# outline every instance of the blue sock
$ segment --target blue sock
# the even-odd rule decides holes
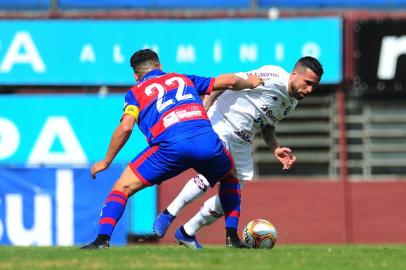
[[[225,219],[225,227],[238,229],[238,223],[240,215],[241,193],[239,180],[230,174],[224,178],[220,182],[220,188],[219,195],[222,206],[224,211]]]
[[[99,222],[99,235],[104,235],[111,236],[116,225],[119,220],[124,212],[128,197],[122,192],[116,190],[112,190],[107,197],[104,203],[101,216]]]

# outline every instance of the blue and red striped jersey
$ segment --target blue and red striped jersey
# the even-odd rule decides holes
[[[192,75],[188,75],[173,73],[166,73],[159,70],[154,70],[149,72],[133,87],[126,93],[124,111],[126,111],[126,106],[136,106],[139,112],[138,123],[140,129],[146,137],[150,145],[161,143],[161,142],[174,143],[183,139],[199,135],[213,130],[199,95],[210,94],[214,83],[214,79]]]

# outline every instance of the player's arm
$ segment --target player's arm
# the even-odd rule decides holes
[[[215,78],[214,86],[213,87],[213,91],[217,91],[226,90],[226,89],[238,91],[238,90],[249,89],[253,89],[259,86],[264,84],[263,79],[259,78],[254,75],[250,75],[245,79],[234,74],[222,74]]]
[[[233,90],[253,89],[260,85],[264,84],[263,80],[253,75],[248,76],[247,79],[237,76],[233,74],[223,74],[215,78],[215,82],[213,87],[213,91],[210,95],[206,95],[203,100],[207,112],[211,106],[220,95],[223,94],[226,89]]]
[[[208,111],[209,109],[215,101],[220,95],[224,93],[224,90],[219,90],[221,91],[217,91],[213,92],[209,95],[205,95],[203,99],[205,110]]]
[[[296,157],[290,148],[284,147],[282,147],[278,144],[275,131],[275,126],[267,125],[261,129],[262,138],[270,149],[274,154],[277,159],[282,163],[284,171],[285,170],[290,169],[294,163],[296,159]]]
[[[120,123],[115,130],[113,134],[106,154],[104,159],[95,163],[91,168],[91,174],[93,178],[96,178],[96,174],[107,169],[110,165],[116,156],[122,148],[126,143],[132,132],[134,124],[137,122],[138,116],[138,111],[136,106],[126,106],[125,111]]]

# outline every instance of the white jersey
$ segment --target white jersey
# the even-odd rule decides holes
[[[254,135],[266,125],[270,125],[274,126],[294,109],[298,105],[298,100],[290,96],[288,92],[288,86],[289,74],[282,68],[278,66],[267,65],[255,70],[246,72],[235,74],[245,79],[251,74],[263,79],[264,84],[254,89],[250,89],[238,91],[227,90],[221,95],[217,99],[209,110],[208,115],[217,133],[227,135],[231,133],[242,142],[252,142]],[[218,123],[221,128],[216,127]]]

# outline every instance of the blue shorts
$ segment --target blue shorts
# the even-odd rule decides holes
[[[137,157],[135,157],[129,165],[132,170],[144,184],[149,185],[159,184],[164,181],[177,175],[188,169],[192,168],[206,177],[211,186],[229,174],[234,167],[234,163],[232,158],[228,151],[223,145],[217,134],[213,132],[209,132],[171,144],[162,143],[158,145],[146,147]]]

